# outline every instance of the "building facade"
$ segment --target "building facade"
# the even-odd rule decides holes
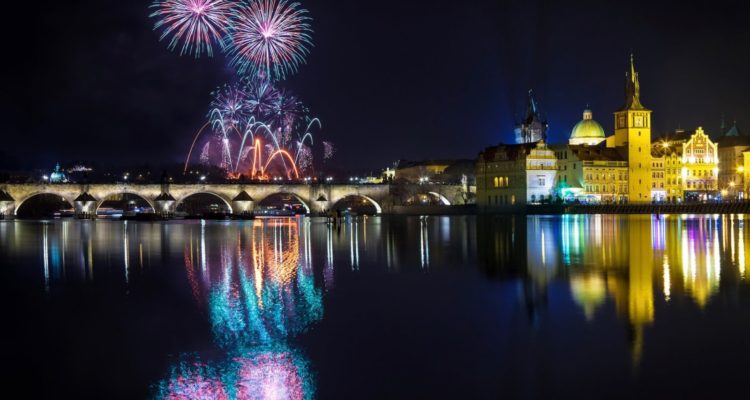
[[[745,162],[746,157],[745,153],[750,149],[750,137],[743,134],[738,128],[735,122],[731,128],[723,133],[717,140],[719,157],[719,188],[722,193],[726,193],[727,198],[733,200],[744,200],[748,198],[748,181],[745,176],[746,167]]]
[[[477,205],[482,209],[489,209],[498,207],[547,202],[551,201],[557,172],[557,160],[554,154],[542,140],[538,142],[508,145],[500,145],[487,148],[479,156],[476,175],[477,185]]]
[[[733,129],[735,138],[724,139],[730,145],[723,148],[716,144],[700,126],[693,133],[681,130],[652,142],[651,111],[643,106],[640,99],[640,81],[631,55],[625,83],[625,103],[614,115],[614,134],[607,136],[601,125],[593,119],[593,114],[588,107],[584,110],[582,119],[573,127],[567,144],[546,144],[539,136],[546,136],[546,121],[542,122],[535,102],[530,92],[527,118],[515,132],[517,145],[502,145],[489,148],[480,154],[477,166],[477,203],[488,207],[545,201],[587,203],[635,203],[701,201],[714,201],[722,198],[722,193],[742,197],[750,188],[750,141],[739,137],[739,129]],[[542,174],[534,172],[532,160],[545,160],[541,167]],[[553,173],[548,169],[553,165],[557,168]],[[554,182],[550,189],[549,182]]]

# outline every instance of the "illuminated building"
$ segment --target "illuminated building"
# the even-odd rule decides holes
[[[622,202],[627,199],[628,166],[627,161],[621,149],[610,148],[600,145],[596,146],[580,145],[559,145],[554,147],[558,162],[557,185],[557,194],[563,201],[580,201],[586,203],[611,203]]]
[[[682,197],[686,200],[706,200],[714,198],[718,193],[719,160],[717,147],[700,126],[694,132],[679,130],[667,137],[662,139],[655,144],[655,151],[660,146],[667,147],[666,155],[670,156],[669,161],[667,174],[670,186],[674,186],[676,168],[680,170],[676,180],[682,193]],[[676,163],[673,157],[679,157],[680,162]]]
[[[652,168],[650,115],[651,111],[642,106],[640,99],[640,85],[638,75],[631,55],[630,69],[626,74],[626,97],[624,106],[615,113],[615,133],[607,138],[600,124],[593,120],[591,110],[585,110],[582,120],[572,130],[568,145],[554,146],[556,155],[560,161],[557,182],[557,194],[563,201],[580,201],[585,203],[650,202],[652,198]]]
[[[500,145],[488,148],[480,154],[477,166],[477,205],[482,208],[551,201],[557,169],[557,160],[554,153],[543,141],[539,142],[509,145]]]
[[[726,190],[730,198],[735,199],[747,199],[748,181],[745,176],[746,167],[744,162],[747,158],[745,154],[750,148],[750,137],[743,134],[737,127],[736,121],[731,128],[725,132],[717,139],[719,158],[719,190]]]
[[[624,106],[615,113],[615,132],[614,136],[607,138],[607,147],[623,147],[627,149],[628,172],[628,199],[630,203],[647,202],[651,201],[651,168],[652,164],[651,155],[651,111],[642,106],[640,99],[640,86],[638,74],[635,70],[632,54],[630,60],[630,69],[626,74],[626,100]]]
[[[683,147],[683,155],[682,153],[684,192],[685,198],[705,199],[709,199],[716,195],[718,188],[718,182],[719,162],[717,145],[712,142],[708,136],[704,132],[700,126]]]
[[[682,201],[684,195],[682,179],[682,158],[678,151],[678,149],[674,146],[666,149],[665,153],[661,157],[664,163],[664,170],[665,176],[664,181],[665,185],[666,201],[671,202],[677,202]],[[663,143],[661,146],[664,147]]]
[[[602,127],[598,122],[593,119],[593,113],[589,108],[583,111],[583,119],[576,124],[572,129],[569,141],[569,145],[589,145],[593,146],[601,143],[606,140],[604,129]]]
[[[50,174],[49,178],[49,182],[52,183],[64,183],[68,182],[68,179],[64,171],[62,171],[59,163],[57,163],[55,167],[55,170]]]
[[[699,126],[694,132],[680,131],[652,143],[651,130],[651,111],[643,106],[640,100],[640,81],[631,55],[626,78],[624,105],[614,113],[614,134],[607,136],[601,125],[594,120],[590,109],[584,110],[582,119],[573,128],[567,144],[551,144],[547,147],[552,150],[557,162],[553,195],[554,201],[593,203],[633,203],[703,201],[716,199],[720,190],[736,188],[740,192],[747,192],[750,181],[744,174],[750,174],[750,140],[733,139],[744,144],[725,151],[730,161],[722,166],[726,169],[727,187],[719,187],[719,148]],[[536,103],[530,92],[526,119],[515,131],[516,147],[505,145],[489,148],[480,154],[477,166],[477,204],[481,206],[517,204],[522,195],[525,202],[537,202],[541,193],[534,199],[521,193],[538,178],[529,172],[525,162],[518,161],[520,153],[528,154],[531,148],[530,138],[536,138],[540,144],[547,131],[547,123],[540,118]],[[741,137],[735,126],[729,133]],[[528,182],[517,182],[525,177]]]
[[[529,90],[528,94],[527,109],[525,117],[516,127],[514,131],[515,135],[515,140],[517,144],[528,143],[534,143],[539,141],[546,140],[546,136],[548,128],[547,122],[541,118],[535,99],[531,90]]]
[[[657,156],[655,155],[652,159],[652,179],[651,200],[658,202],[662,202],[666,200],[667,194],[665,185],[666,177],[666,157]]]

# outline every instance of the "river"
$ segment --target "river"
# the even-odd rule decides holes
[[[714,398],[744,391],[750,352],[750,291],[747,267],[750,239],[744,215],[567,215],[543,216],[358,217],[335,224],[304,217],[225,222],[215,221],[132,222],[59,220],[39,221],[0,221],[0,300],[4,305],[2,359],[5,379],[24,397],[119,398],[564,398]]]

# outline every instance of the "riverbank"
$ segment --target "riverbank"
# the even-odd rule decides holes
[[[523,205],[516,206],[499,207],[477,210],[482,214],[519,214],[536,215],[549,214],[553,215],[566,214],[723,214],[750,213],[750,202],[735,202],[733,203],[706,203],[684,204],[617,204],[595,205],[569,204]]]

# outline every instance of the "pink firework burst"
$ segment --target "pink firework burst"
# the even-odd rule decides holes
[[[232,19],[232,29],[228,38],[229,46],[227,46],[232,65],[236,67],[239,73],[255,75],[259,73],[270,78],[283,79],[287,74],[295,72],[300,64],[304,63],[309,51],[308,47],[312,46],[310,20],[305,9],[300,8],[299,3],[290,3],[285,0],[251,0],[251,2],[236,9]]]
[[[226,0],[157,0],[150,6],[156,10],[149,16],[158,19],[154,26],[154,30],[162,30],[160,41],[169,38],[169,49],[173,50],[179,46],[181,55],[192,52],[197,59],[204,51],[210,58],[213,54],[212,43],[217,42],[222,48],[224,36],[228,34],[230,17],[235,6],[233,2]]]

